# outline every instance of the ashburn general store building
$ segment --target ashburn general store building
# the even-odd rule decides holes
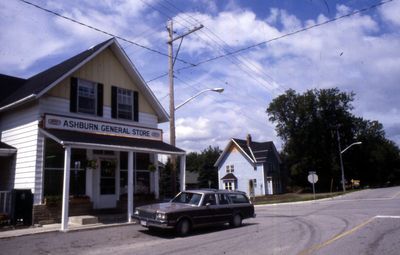
[[[0,97],[0,130],[1,134],[0,151],[0,190],[23,189],[31,189],[34,194],[34,205],[43,204],[46,196],[62,196],[62,231],[68,228],[68,195],[84,195],[90,197],[94,208],[115,208],[122,195],[128,198],[128,221],[133,212],[134,194],[154,194],[157,199],[159,192],[158,154],[180,155],[181,190],[185,188],[185,151],[163,142],[163,131],[157,128],[159,123],[168,121],[168,115],[124,52],[116,39],[110,39],[75,56],[28,79],[23,79],[0,74],[1,92]]]

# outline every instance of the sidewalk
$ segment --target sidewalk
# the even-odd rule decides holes
[[[113,215],[103,215],[99,217],[99,223],[94,224],[80,225],[68,223],[68,232],[86,230],[112,227],[130,225],[135,225],[135,223],[130,223],[126,221],[126,219],[122,220],[121,217]],[[61,226],[60,222],[55,224],[51,224],[39,226],[34,226],[23,228],[0,231],[0,239],[7,238],[17,237],[21,236],[39,234],[43,233],[56,232],[61,232]]]

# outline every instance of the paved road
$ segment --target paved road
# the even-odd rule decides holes
[[[366,190],[346,195],[342,197],[323,201],[284,205],[262,206],[256,208],[257,218],[244,221],[243,227],[232,229],[226,226],[203,229],[195,231],[191,236],[184,238],[175,237],[172,233],[166,232],[151,233],[137,225],[125,226],[78,232],[42,234],[6,239],[0,239],[0,254],[133,254],[137,255],[166,254],[241,254],[304,254],[400,254],[400,187],[382,189]]]

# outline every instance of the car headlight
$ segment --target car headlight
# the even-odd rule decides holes
[[[167,218],[166,214],[164,213],[157,213],[156,215],[156,219],[161,220],[166,220]]]

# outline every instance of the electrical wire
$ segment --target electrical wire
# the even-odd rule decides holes
[[[69,17],[65,16],[54,11],[50,10],[38,5],[25,0],[18,0],[24,3],[32,6],[39,9],[57,16],[75,23],[86,27],[96,31],[116,38],[121,40],[122,41],[132,44],[136,46],[161,55],[164,56],[169,57],[168,54],[162,52],[143,45],[137,43],[133,41],[117,35],[111,33],[95,27],[84,23]],[[187,65],[195,66],[194,65],[194,64],[182,59],[178,58],[175,59]]]

